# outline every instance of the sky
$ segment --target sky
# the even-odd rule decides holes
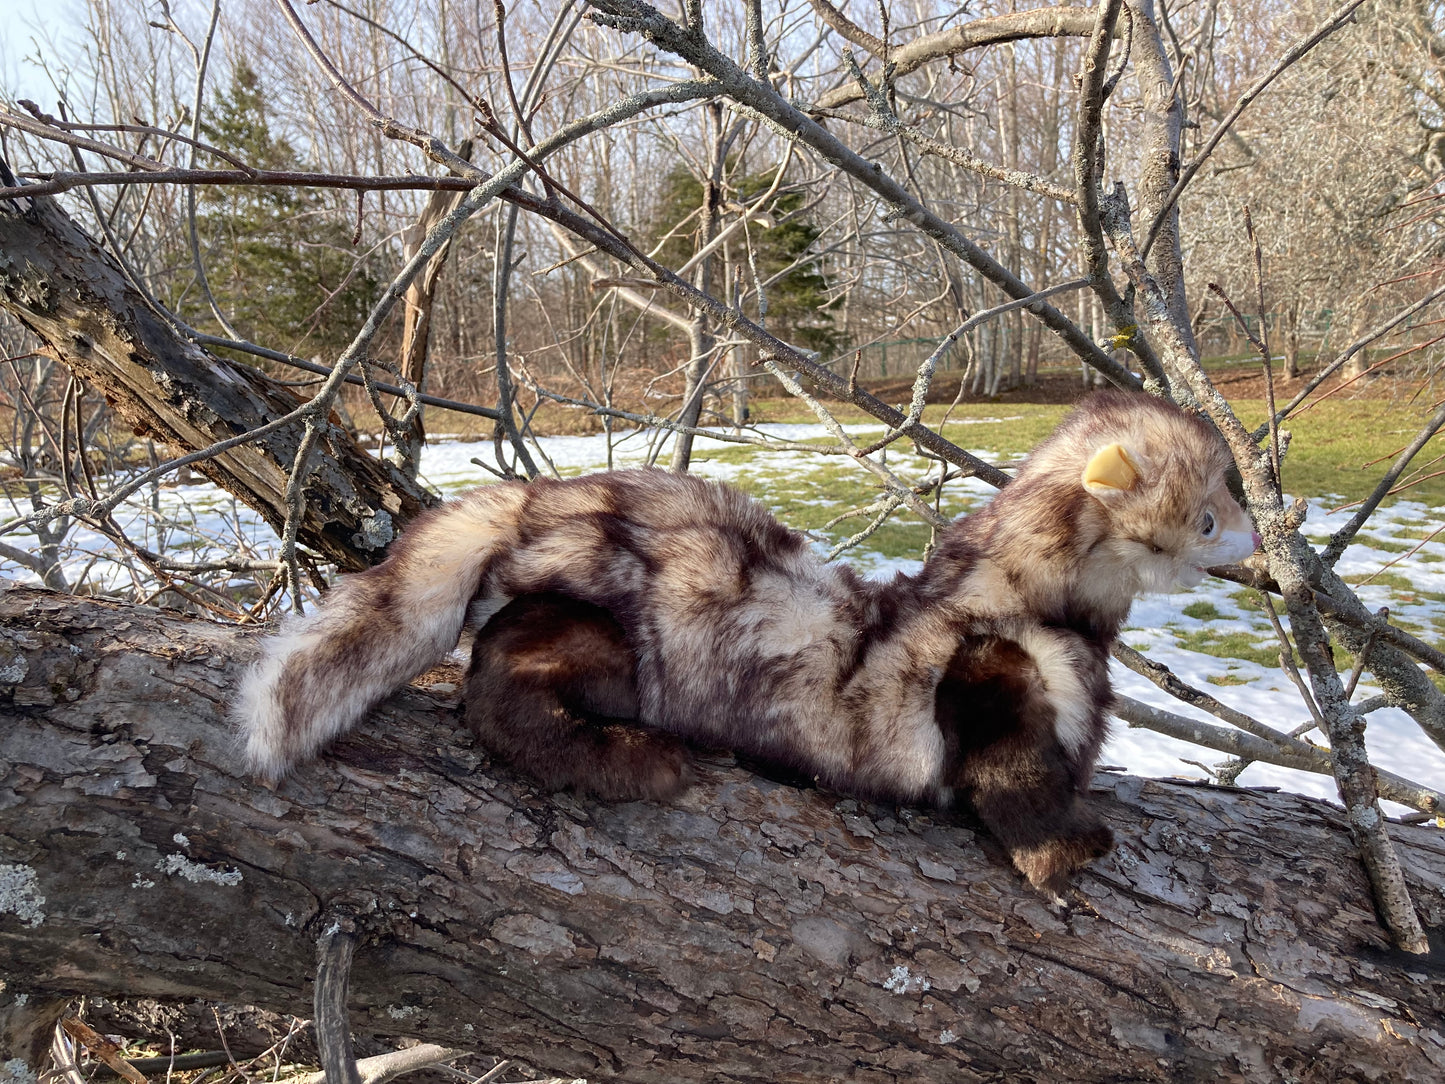
[[[44,72],[23,58],[36,56],[37,44],[46,56],[64,58],[74,54],[88,18],[85,0],[0,0],[6,14],[0,18],[0,97],[12,100],[22,98],[32,99],[48,110],[53,110],[56,95]]]

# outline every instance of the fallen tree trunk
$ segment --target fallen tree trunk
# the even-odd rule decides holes
[[[0,596],[0,943],[8,994],[212,998],[307,1015],[317,936],[334,921],[354,923],[359,940],[350,982],[355,1029],[510,1055],[555,1072],[622,1081],[1316,1080],[1438,1080],[1445,1072],[1441,958],[1399,955],[1377,925],[1340,809],[1298,797],[1107,776],[1098,802],[1121,839],[1118,851],[1079,880],[1089,904],[1053,910],[1023,884],[986,837],[954,817],[856,802],[768,781],[718,760],[704,766],[699,785],[677,804],[605,804],[541,792],[477,754],[444,694],[406,690],[360,730],[272,791],[234,774],[232,741],[221,720],[245,649],[232,629],[160,611],[13,588]],[[1445,922],[1445,840],[1432,828],[1391,827],[1427,926]]]
[[[258,370],[209,352],[182,337],[150,307],[109,253],[77,226],[52,199],[0,201],[0,305],[39,337],[68,370],[105,396],[108,404],[135,430],[164,443],[178,455],[235,437],[294,411],[303,401],[291,390]],[[379,561],[400,527],[438,499],[413,479],[363,449],[337,424],[312,454],[298,540],[326,561],[352,571]],[[285,490],[305,429],[299,421],[195,464],[199,472],[258,512],[279,534],[286,517]]]

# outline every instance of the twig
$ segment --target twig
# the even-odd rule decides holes
[[[889,520],[896,509],[904,502],[893,494],[869,508],[876,510],[876,514],[870,523],[862,530],[833,546],[825,557],[825,561],[832,561],[846,552],[856,547],[869,538]],[[827,524],[830,526],[845,517],[840,517]],[[863,514],[862,510],[856,510],[852,515]]]
[[[770,358],[764,357],[761,362],[779,381],[790,394],[804,401],[839,443],[848,449],[848,454],[882,481],[890,494],[895,495],[927,522],[936,527],[946,526],[949,521],[917,497],[912,488],[881,463],[857,448],[840,425],[828,410]]]
[[[314,987],[314,1025],[325,1078],[331,1084],[363,1084],[355,1057],[347,1006],[350,968],[357,938],[349,923],[334,918],[318,940],[317,951],[318,964]]]
[[[224,332],[233,339],[241,338],[221,309],[211,289],[201,252],[196,211],[196,188],[193,184],[186,187],[186,214],[192,261],[197,283],[213,315]],[[187,167],[194,169],[198,152],[196,141],[199,137],[206,75],[211,49],[220,13],[220,0],[213,0],[211,13],[203,50],[198,51],[192,46],[196,67],[195,89],[192,107],[192,128]]]
[[[179,468],[209,459],[242,444],[251,442],[303,419],[310,405],[305,404],[277,419],[238,435],[166,461],[136,477],[100,501],[79,497],[63,501],[0,525],[0,536],[24,528],[33,528],[64,516],[76,516],[97,521],[113,513],[120,503],[143,486]]]
[[[869,111],[863,119],[850,112],[820,111],[820,115],[854,124],[859,124],[901,137],[930,155],[946,159],[982,176],[1067,203],[1076,203],[1076,195],[1068,189],[1022,170],[1001,168],[986,162],[962,148],[943,143],[924,134],[915,127],[902,122],[881,90],[867,79],[847,47],[842,53],[856,84],[869,104]]]
[[[1254,226],[1249,206],[1245,205],[1243,214],[1247,235],[1252,245],[1260,350],[1266,385],[1266,396],[1269,422],[1272,463],[1276,488],[1282,498],[1282,455],[1278,425],[1275,419],[1276,409],[1271,350],[1269,345],[1261,248]]]
[[[55,171],[39,175],[42,179],[21,185],[0,187],[0,199],[54,195],[75,189],[123,186],[201,184],[225,187],[270,187],[335,189],[362,192],[389,191],[469,191],[476,182],[462,177],[430,177],[425,175],[369,176],[300,171],[246,170],[223,170],[174,167],[148,172]],[[0,127],[5,127],[12,116],[0,111]],[[62,143],[53,133],[45,137]]]
[[[1034,301],[1089,285],[1089,279],[1075,279],[1038,292],[1026,298],[1016,299],[972,315],[940,341],[937,347],[926,357],[917,370],[911,396],[910,406],[904,421],[890,427],[883,437],[859,450],[862,455],[870,455],[889,445],[920,422],[926,402],[927,394],[938,365],[957,341],[970,331],[993,318],[1027,306]],[[857,386],[850,376],[850,386]]]
[[[828,0],[809,0],[810,5],[823,21],[847,40],[863,48],[876,57],[881,59],[888,50],[885,43],[850,20]]]
[[[1151,391],[1164,394],[1170,383],[1150,343],[1137,332],[1137,323],[1130,304],[1120,295],[1109,272],[1100,201],[1100,184],[1103,173],[1102,120],[1108,56],[1122,0],[1109,0],[1099,6],[1094,28],[1081,67],[1076,132],[1071,154],[1076,210],[1081,232],[1081,249],[1087,279],[1114,329],[1116,348],[1129,348],[1136,354],[1150,378]]]
[[[103,1062],[131,1084],[148,1084],[147,1078],[132,1066],[121,1056],[119,1047],[74,1016],[63,1017],[60,1025],[70,1037],[90,1050],[95,1057]]]
[[[896,119],[891,131],[928,154],[945,159],[982,176],[1068,204],[1076,203],[1076,194],[1068,189],[1025,171],[996,166],[979,158],[963,148],[944,143],[923,134],[916,126],[904,124]],[[841,119],[856,120],[851,114],[840,114]]]
[[[456,91],[461,101],[471,100],[472,94],[467,88],[457,81],[445,67],[433,61],[414,46],[405,38],[383,23],[334,0],[326,0],[329,6],[333,7],[395,41]]]
[[[507,208],[503,218],[504,224],[495,241],[493,280],[493,323],[495,350],[495,373],[498,395],[497,405],[498,439],[505,435],[513,450],[514,456],[529,479],[537,476],[538,469],[517,427],[513,407],[515,395],[508,355],[506,321],[511,278],[514,269],[513,248],[519,209],[514,205]],[[499,451],[497,455],[499,466],[502,461]],[[500,23],[500,0],[498,18]]]
[[[1372,631],[1366,640],[1364,645],[1358,653],[1345,687],[1345,694],[1347,698],[1352,698],[1360,678],[1367,665],[1370,654],[1377,640],[1377,632]],[[1383,622],[1388,618],[1389,611],[1387,607],[1382,607],[1376,612],[1376,617]]]
[[[61,1024],[57,1023],[53,1031],[50,1050],[54,1067],[52,1080],[58,1079],[68,1084],[86,1084],[86,1079],[80,1072],[77,1056],[78,1046],[66,1033]]]
[[[1369,761],[1363,740],[1365,721],[1344,697],[1329,651],[1326,632],[1304,584],[1282,584],[1296,641],[1310,674],[1333,754],[1334,774],[1353,834],[1373,889],[1377,907],[1398,948],[1421,955],[1430,949],[1416,912],[1397,855],[1387,833],[1377,799],[1378,788],[1376,772]]]
[[[1145,678],[1176,699],[1202,709],[1230,724],[1257,737],[1283,747],[1287,744],[1282,733],[1244,713],[1229,707],[1211,695],[1183,681],[1166,666],[1146,656],[1121,642],[1116,642],[1111,652],[1112,656],[1127,668]]]
[[[1239,730],[1193,719],[1116,694],[1112,711],[1131,726],[1147,729],[1191,744],[1203,746],[1251,760],[1328,776],[1334,773],[1333,759],[1330,751],[1298,741],[1282,745]],[[1376,768],[1380,797],[1434,815],[1445,810],[1445,794]]]
[[[359,1084],[384,1084],[408,1073],[441,1066],[467,1055],[468,1051],[426,1043],[419,1043],[413,1046],[359,1060],[354,1063],[359,1075]],[[287,1080],[286,1084],[334,1084],[334,1079],[323,1071],[296,1075]],[[495,1067],[480,1079],[487,1080],[509,1063],[503,1062],[500,1067]]]
[[[1326,722],[1308,685],[1299,671],[1294,659],[1294,648],[1280,620],[1271,598],[1267,593],[1260,592],[1260,597],[1280,645],[1278,658],[1281,669],[1295,686],[1314,721],[1315,726],[1323,733],[1328,733]]]
[[[308,372],[329,377],[334,368],[279,351],[273,350],[242,340],[231,340],[194,331],[191,336],[198,344],[237,350]],[[494,408],[440,397],[396,384],[373,379],[369,382],[376,390],[401,398],[410,398],[413,394],[419,403],[470,415],[496,420],[497,412]],[[349,373],[345,377],[346,384],[361,387],[368,383],[361,375]]]

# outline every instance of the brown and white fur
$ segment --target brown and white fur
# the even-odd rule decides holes
[[[491,751],[552,787],[575,787],[607,798],[668,797],[690,783],[688,743],[727,748],[807,774],[829,788],[874,798],[943,804],[965,797],[1033,885],[1057,894],[1071,872],[1110,849],[1112,834],[1082,803],[1106,729],[1108,650],[1136,594],[1199,582],[1206,566],[1243,559],[1255,546],[1251,525],[1224,485],[1229,455],[1206,422],[1147,396],[1105,392],[1084,401],[1022,465],[1014,481],[984,508],[953,523],[921,573],[878,584],[818,558],[801,535],[782,526],[761,506],[727,486],[659,471],[627,471],[481,488],[415,521],[383,564],[344,580],[319,609],[271,638],[244,683],[236,709],[251,768],[273,778],[358,722],[376,702],[450,653],[465,625],[479,627],[465,690],[467,720]]]

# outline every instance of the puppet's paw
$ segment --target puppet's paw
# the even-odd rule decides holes
[[[684,792],[694,781],[692,755],[684,742],[672,736],[625,725],[610,725],[599,728],[597,754],[592,766],[594,771],[585,788],[600,797],[616,800],[645,799],[670,799]]]
[[[1045,841],[1035,846],[1017,848],[1010,853],[1014,864],[1037,890],[1055,901],[1061,899],[1074,873],[1091,862],[1108,854],[1113,849],[1113,832],[1106,826],[1095,822],[1075,826],[1065,834]]]

